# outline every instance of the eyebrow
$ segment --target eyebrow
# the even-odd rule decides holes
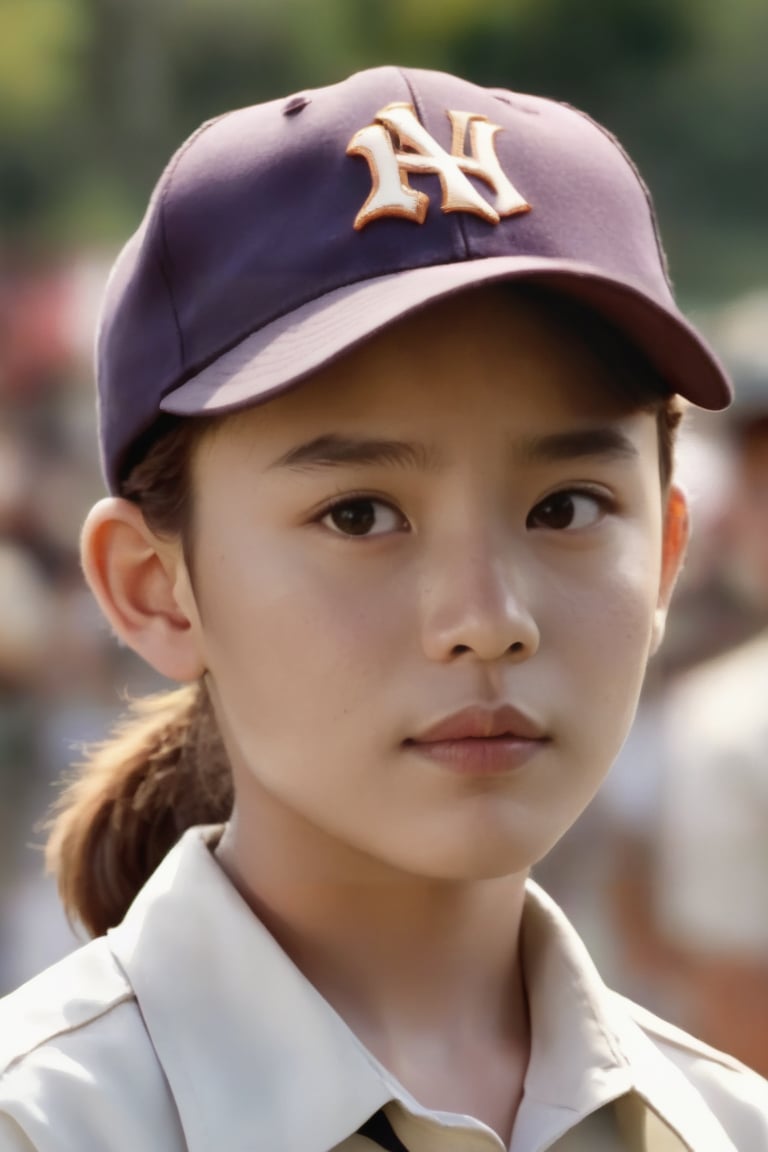
[[[288,450],[269,465],[269,470],[284,468],[306,471],[344,466],[353,467],[394,466],[425,471],[437,471],[442,461],[436,448],[420,442],[367,438],[358,439],[334,434],[325,434]],[[619,429],[611,425],[522,438],[515,443],[515,455],[531,463],[550,463],[585,458],[630,459],[638,456],[636,445]]]
[[[344,465],[357,467],[390,465],[421,470],[435,470],[439,464],[436,450],[420,442],[365,438],[359,439],[327,433],[291,449],[270,464],[270,470],[283,467],[299,470],[310,470]]]
[[[548,463],[583,458],[601,458],[612,460],[636,458],[639,453],[636,445],[622,430],[614,426],[602,426],[548,434],[537,437],[524,437],[517,445],[518,452],[525,459],[533,463]]]

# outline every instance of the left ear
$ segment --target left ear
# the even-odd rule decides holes
[[[653,622],[651,650],[652,655],[658,650],[664,635],[668,610],[673,591],[685,556],[689,535],[689,518],[687,501],[682,489],[672,484],[667,497],[663,525],[662,556],[659,594]]]

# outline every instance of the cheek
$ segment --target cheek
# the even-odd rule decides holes
[[[219,686],[224,706],[245,731],[252,723],[267,740],[273,729],[284,740],[294,733],[304,741],[309,730],[322,737],[335,726],[370,707],[370,700],[384,668],[390,667],[398,645],[394,623],[404,618],[395,601],[399,593],[394,584],[383,578],[375,588],[360,579],[353,565],[327,565],[301,550],[262,536],[246,548],[240,543],[221,546],[201,581],[200,599],[209,670]]]
[[[616,751],[634,714],[652,642],[654,617],[659,592],[660,570],[660,549],[646,533],[638,533],[636,542],[632,537],[582,579],[571,581],[555,601],[558,606],[557,615],[548,621],[547,639],[562,662],[562,673],[568,677],[571,695],[579,700],[585,713],[593,713],[600,731]],[[558,676],[560,669],[556,666],[553,675]]]

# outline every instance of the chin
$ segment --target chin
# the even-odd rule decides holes
[[[424,878],[449,882],[467,882],[496,879],[514,875],[525,875],[550,849],[556,841],[555,837],[543,844],[518,836],[512,840],[486,834],[466,841],[456,838],[445,844],[421,844],[408,862],[402,861],[404,870]]]
[[[529,872],[559,841],[575,821],[591,797],[590,795],[562,797],[560,804],[548,806],[537,802],[495,803],[477,808],[472,813],[464,812],[471,819],[456,821],[434,840],[432,847],[435,860],[442,856],[449,868],[451,863],[468,878],[490,878]]]

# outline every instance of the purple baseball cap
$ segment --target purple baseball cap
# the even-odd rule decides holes
[[[280,393],[402,316],[442,297],[490,282],[526,280],[576,299],[610,322],[641,350],[671,391],[704,408],[719,409],[729,404],[731,386],[713,353],[679,311],[672,296],[650,198],[634,166],[613,137],[584,114],[555,101],[476,85],[443,73],[383,66],[354,75],[339,84],[231,112],[204,124],[174,155],[155,190],[143,222],[118,258],[107,287],[96,344],[102,455],[108,486],[116,492],[162,412],[192,416],[238,409]]]

